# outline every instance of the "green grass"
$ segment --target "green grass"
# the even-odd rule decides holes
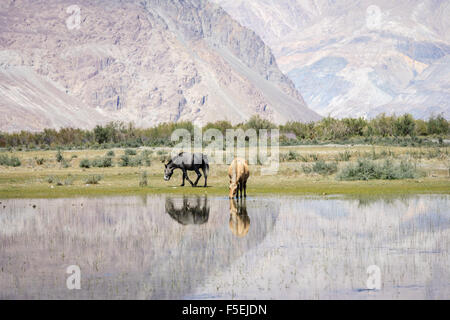
[[[319,146],[281,148],[280,153],[289,154],[293,160],[280,163],[278,174],[271,176],[260,176],[260,166],[250,166],[251,174],[248,184],[248,195],[265,194],[295,194],[312,195],[335,194],[360,195],[377,195],[425,193],[450,193],[450,174],[447,148],[440,151],[425,148],[356,146],[352,147]],[[54,151],[17,152],[7,157],[18,157],[22,164],[18,167],[0,166],[0,198],[41,198],[116,195],[130,195],[154,193],[191,194],[206,194],[228,196],[228,186],[227,165],[211,165],[207,188],[192,188],[187,183],[185,187],[179,187],[181,180],[181,172],[177,169],[169,183],[163,180],[164,165],[158,160],[166,150],[157,149],[146,151],[138,150],[134,156],[127,157],[136,159],[136,167],[119,165],[121,157],[125,155],[124,149],[115,149],[111,167],[100,167],[80,168],[80,163],[86,159],[91,162],[96,159],[105,157],[107,150],[89,150],[65,151],[64,156],[71,161],[71,166],[66,168],[56,161]],[[400,164],[403,158],[424,154],[422,158],[414,160],[425,176],[421,178],[396,180],[338,181],[335,172],[337,168],[339,173],[347,167],[356,165],[358,157],[366,152],[372,154],[394,154],[393,161]],[[102,176],[97,184],[87,183],[88,177]],[[430,159],[426,156],[430,153],[441,155]],[[36,158],[45,159],[39,166],[36,162]],[[192,181],[195,177],[195,173],[189,172]],[[198,183],[203,186],[203,177]],[[382,164],[384,160],[376,160]],[[336,162],[337,158],[342,161]]]

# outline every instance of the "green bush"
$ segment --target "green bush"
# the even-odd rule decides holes
[[[101,157],[103,158],[98,157],[91,161],[91,166],[101,168],[112,167],[112,158],[110,157]]]
[[[368,159],[359,159],[356,164],[350,164],[342,169],[337,176],[337,180],[361,180],[382,179],[386,180],[403,179],[408,179],[415,178],[419,176],[415,166],[410,161],[403,160],[399,163],[394,163],[388,159],[380,164]]]
[[[135,155],[137,154],[136,150],[132,149],[127,149],[123,152],[125,152],[125,155],[131,156],[129,155]]]
[[[299,158],[299,154],[297,152],[290,150],[289,151],[287,155],[287,160],[290,161],[294,161],[298,159]]]
[[[114,157],[115,155],[114,151],[113,150],[109,150],[106,155],[108,157]]]
[[[130,161],[130,157],[127,155],[125,154],[121,156],[119,160],[119,166],[124,167],[129,166]]]
[[[72,185],[74,181],[74,177],[73,179],[72,175],[68,175],[64,181],[64,185]]]
[[[346,150],[347,151],[342,152],[337,155],[335,159],[337,160],[335,161],[341,161],[345,162],[350,160],[351,156],[351,153],[350,152]]]
[[[91,163],[90,163],[89,159],[82,159],[80,162],[79,166],[81,167],[79,168],[89,168],[91,167]]]
[[[43,158],[35,158],[36,164],[39,165],[43,165],[45,161],[45,159]]]
[[[102,176],[98,175],[92,175],[88,177],[85,181],[86,184],[97,184],[102,180]]]
[[[131,157],[128,155],[122,155],[119,160],[119,166],[125,167],[128,166],[132,167],[145,166],[150,166],[151,164],[151,160],[148,152],[144,151],[141,154]]]
[[[15,156],[13,156],[9,157],[8,155],[4,154],[2,155],[0,155],[0,165],[6,166],[17,167],[21,165],[21,162],[19,158]]]
[[[303,165],[302,166],[302,171],[306,174],[308,174],[312,173],[312,169],[311,166],[305,164]]]
[[[318,160],[320,161],[315,162],[313,166],[312,167],[312,171],[319,174],[324,175],[329,175],[335,173],[337,170],[337,164],[335,163],[326,163],[326,162],[322,160]]]
[[[166,155],[167,153],[167,151],[163,150],[158,150],[157,153],[157,155]]]
[[[62,168],[66,168],[70,167],[70,162],[65,160],[64,158],[61,163]]]
[[[59,148],[56,154],[56,161],[58,162],[62,162],[64,159],[62,153],[60,149]]]

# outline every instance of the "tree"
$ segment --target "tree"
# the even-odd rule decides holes
[[[444,135],[448,134],[449,130],[449,126],[448,122],[442,115],[438,115],[436,118],[432,116],[429,120],[428,122],[427,131],[428,129],[428,134],[436,134],[440,135],[440,134]]]
[[[413,117],[409,114],[406,114],[400,117],[399,117],[395,123],[396,135],[403,136],[409,136],[414,137],[415,135],[415,122]]]

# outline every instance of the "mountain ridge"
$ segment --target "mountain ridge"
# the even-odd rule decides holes
[[[304,97],[309,107],[323,116],[344,117],[373,117],[380,113],[397,114],[408,112],[421,119],[440,113],[450,119],[450,88],[445,74],[434,72],[433,77],[425,77],[426,73],[443,66],[447,70],[449,61],[444,58],[450,54],[450,36],[447,31],[450,27],[450,1],[426,1],[410,0],[399,3],[385,0],[366,0],[333,2],[322,0],[285,0],[281,1],[267,0],[212,0],[220,5],[234,18],[260,35],[272,49],[281,70],[291,78]]]
[[[81,16],[79,28],[69,30],[66,25],[69,15],[66,10],[72,3],[62,0],[39,1],[17,0],[0,4],[0,95],[5,98],[0,103],[0,112],[9,116],[0,118],[0,131],[40,130],[45,127],[56,128],[63,126],[87,128],[110,121],[134,122],[138,126],[149,126],[164,122],[189,121],[199,124],[219,120],[227,120],[233,123],[241,122],[256,114],[277,123],[289,121],[313,121],[321,117],[309,110],[291,80],[280,71],[271,51],[257,35],[233,20],[222,8],[205,0],[96,1],[84,0],[78,1]],[[23,75],[12,83],[10,77],[11,73]],[[51,86],[51,95],[42,89]],[[33,79],[34,87],[27,84],[28,79]],[[27,72],[17,72],[25,68]]]

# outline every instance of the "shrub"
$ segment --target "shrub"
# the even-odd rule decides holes
[[[18,157],[14,156],[8,157],[8,155],[0,155],[0,165],[15,167],[17,167],[21,165],[21,162]]]
[[[45,159],[43,158],[35,158],[36,164],[39,165],[43,165],[45,161]]]
[[[311,166],[305,164],[303,165],[302,166],[302,170],[305,174],[309,174],[313,171],[312,170]]]
[[[62,153],[60,149],[59,148],[56,154],[56,161],[58,162],[62,162],[64,159]]]
[[[80,162],[79,166],[81,167],[79,168],[89,168],[91,167],[91,163],[90,163],[89,159],[82,159]]]
[[[52,183],[56,180],[55,177],[51,176],[49,176],[47,177],[47,181],[50,185]]]
[[[343,152],[338,154],[335,159],[337,160],[335,161],[345,161],[345,162],[350,160],[351,157],[351,153],[347,150]]]
[[[299,154],[297,152],[290,150],[289,151],[287,155],[288,162],[289,161],[294,161],[298,159],[299,158]]]
[[[392,162],[392,160],[387,159],[381,165],[373,161],[365,159],[359,159],[356,164],[350,164],[341,170],[337,176],[337,179],[342,180],[359,180],[382,179],[386,180],[401,179],[407,179],[416,178],[418,175],[416,168],[411,162],[404,160],[396,164]]]
[[[112,167],[112,158],[108,157],[104,157],[102,158],[96,158],[90,162],[92,167],[104,168],[108,167]]]
[[[326,163],[326,162],[322,160],[318,160],[320,161],[315,162],[312,168],[312,172],[313,171],[316,173],[323,175],[327,175],[335,173],[337,170],[337,164],[335,163]]]
[[[98,175],[92,175],[88,177],[85,181],[86,184],[97,184],[102,180],[102,176]]]
[[[106,155],[108,157],[114,157],[115,155],[114,151],[113,150],[109,150]]]
[[[125,167],[128,166],[132,167],[145,166],[150,166],[151,164],[151,160],[149,156],[149,152],[144,151],[140,153],[142,154],[136,155],[138,156],[131,157],[127,155],[122,155],[120,158],[119,162],[119,166]]]
[[[142,172],[141,172],[139,181],[139,185],[140,187],[144,187],[148,185],[147,173],[148,172],[144,171]]]
[[[168,153],[164,150],[158,150],[157,153],[157,155],[165,155]]]
[[[67,168],[70,167],[70,162],[69,162],[64,159],[63,159],[61,163],[61,165],[63,168]]]
[[[128,156],[132,155],[136,155],[137,154],[136,150],[132,149],[127,149],[123,152],[125,152],[125,155],[130,155]]]
[[[119,160],[119,166],[124,167],[129,166],[130,161],[130,157],[127,155],[125,154],[121,156]]]
[[[64,181],[64,185],[72,185],[74,181],[74,178],[70,175],[68,175]]]

